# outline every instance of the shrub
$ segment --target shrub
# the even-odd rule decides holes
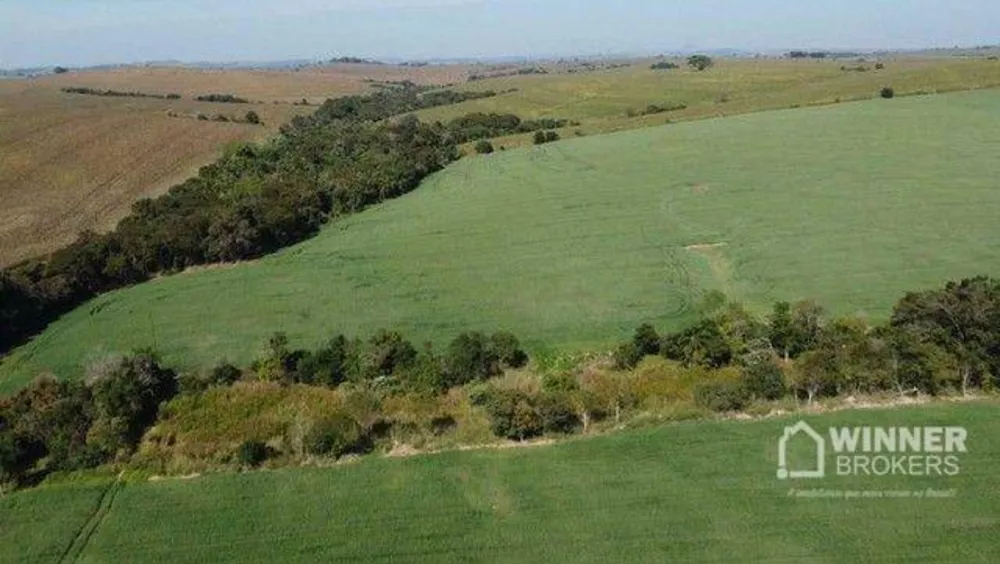
[[[268,447],[263,442],[251,440],[241,444],[237,451],[236,456],[237,460],[241,466],[254,468],[260,465],[269,457],[270,453]]]
[[[770,361],[754,363],[743,368],[741,375],[741,384],[747,394],[753,398],[772,401],[783,397],[786,392],[783,372],[777,365]]]
[[[537,131],[533,137],[533,141],[535,145],[539,145],[543,144],[547,142],[546,134],[542,131]]]
[[[490,154],[494,152],[494,146],[490,141],[486,140],[480,140],[475,146],[475,151],[479,154]]]
[[[881,97],[885,99],[890,99],[894,97],[895,93],[893,87],[883,87],[880,92]]]
[[[653,70],[669,70],[678,69],[680,65],[667,61],[661,61],[653,64],[650,68]]]
[[[737,411],[743,408],[748,401],[746,390],[737,382],[716,381],[703,383],[696,387],[694,394],[696,405],[718,412]]]
[[[883,70],[885,67],[886,66],[882,63],[878,63],[875,65],[875,69],[878,70]]]
[[[545,140],[548,144],[548,142],[554,142],[560,140],[560,135],[555,131],[549,131],[545,133]]]
[[[613,356],[616,368],[623,370],[634,368],[642,359],[644,355],[642,351],[637,347],[635,343],[630,341],[622,344],[614,351]]]
[[[244,120],[245,122],[251,124],[260,124],[261,122],[259,115],[255,111],[251,110],[245,113]]]
[[[528,360],[528,356],[522,349],[518,338],[513,334],[506,332],[497,332],[492,335],[490,339],[493,351],[502,366],[513,368],[519,368],[525,365]]]
[[[313,455],[330,455],[338,457],[348,453],[361,450],[363,439],[363,434],[360,425],[348,415],[340,413],[336,413],[327,416],[313,423],[303,440],[305,451]]]
[[[541,434],[544,429],[544,422],[540,413],[533,404],[529,395],[519,390],[504,390],[492,388],[480,398],[490,417],[491,429],[495,436],[511,439],[524,440]]]
[[[570,434],[578,430],[580,426],[580,420],[574,409],[568,392],[544,393],[534,408],[540,420],[543,430],[547,432]]]
[[[692,55],[687,60],[687,65],[698,71],[703,71],[714,66],[714,60],[710,57],[706,55]]]
[[[223,361],[214,367],[210,376],[211,382],[218,385],[229,386],[242,378],[242,373],[239,368],[227,362]]]

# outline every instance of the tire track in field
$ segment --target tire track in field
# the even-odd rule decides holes
[[[115,497],[124,485],[122,478],[125,472],[121,472],[117,477],[103,492],[92,515],[83,525],[63,552],[59,559],[60,564],[78,561],[90,539],[110,512]]]

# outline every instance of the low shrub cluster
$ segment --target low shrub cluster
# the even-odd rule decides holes
[[[232,103],[247,104],[251,103],[250,100],[236,96],[232,94],[224,94],[212,93],[214,94],[200,95],[196,97],[196,101],[220,103]]]
[[[628,109],[626,112],[626,117],[633,117],[658,114],[663,113],[683,110],[687,108],[687,105],[682,103],[672,103],[664,105],[651,104],[642,110]]]
[[[63,87],[62,91],[68,93],[112,97],[152,98],[174,100],[180,99],[181,95],[176,93],[162,94],[149,93],[129,91],[102,90],[84,87]]]
[[[558,133],[554,131],[537,131],[533,137],[533,143],[536,145],[540,145],[557,141],[561,138]]]

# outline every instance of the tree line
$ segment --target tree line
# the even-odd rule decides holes
[[[776,303],[767,319],[759,319],[737,304],[718,304],[714,312],[682,331],[660,334],[649,324],[639,327],[631,340],[619,346],[614,357],[621,368],[633,367],[646,355],[660,355],[687,365],[711,368],[734,367],[742,372],[739,381],[707,384],[697,395],[702,406],[720,410],[739,409],[754,399],[774,400],[789,395],[810,403],[821,397],[881,392],[937,394],[946,391],[966,393],[972,389],[993,390],[1000,384],[1000,281],[985,276],[948,283],[945,288],[908,294],[896,304],[888,323],[872,325],[864,319],[854,317],[832,318],[816,302]]]
[[[568,124],[568,120],[562,119],[544,118],[536,120],[524,120],[513,114],[482,113],[478,112],[455,118],[445,124],[446,129],[453,140],[457,143],[464,143],[472,141],[522,133],[529,133],[542,130],[563,128]]]
[[[111,463],[144,464],[135,458],[136,448],[151,427],[164,418],[182,418],[192,406],[209,405],[217,390],[267,381],[272,388],[247,388],[255,394],[296,387],[320,387],[337,391],[341,400],[323,408],[307,425],[285,430],[295,438],[268,446],[255,437],[227,437],[243,442],[214,445],[239,465],[254,466],[273,456],[332,456],[368,452],[396,430],[404,434],[419,421],[437,431],[456,425],[454,417],[471,406],[485,417],[490,432],[500,438],[523,440],[542,435],[585,432],[597,422],[620,425],[627,415],[693,402],[703,412],[742,410],[756,403],[793,397],[804,403],[828,397],[885,392],[932,395],[996,389],[1000,381],[1000,280],[981,277],[950,283],[942,288],[906,294],[895,306],[889,322],[873,325],[855,317],[831,317],[816,302],[778,303],[762,318],[714,293],[704,300],[702,319],[681,330],[661,333],[644,323],[612,355],[618,369],[602,369],[587,361],[568,368],[543,369],[540,360],[531,373],[510,370],[525,367],[529,359],[515,334],[468,331],[455,337],[440,352],[430,345],[416,346],[396,331],[380,330],[364,339],[337,335],[315,349],[295,349],[283,333],[272,334],[258,358],[242,368],[223,361],[208,370],[179,373],[162,365],[148,349],[91,364],[83,381],[60,381],[43,376],[16,394],[0,400],[0,484],[29,485],[56,471],[90,468]],[[655,370],[648,369],[653,357],[662,359]]]
[[[145,433],[159,418],[162,405],[180,394],[197,396],[214,387],[230,386],[241,380],[277,382],[283,385],[299,384],[335,388],[346,383],[361,386],[377,386],[388,394],[440,394],[451,388],[486,380],[508,369],[523,366],[528,360],[516,336],[502,331],[489,336],[478,332],[461,333],[439,355],[430,344],[419,349],[397,332],[382,330],[365,340],[338,335],[316,350],[290,349],[286,335],[277,332],[269,339],[265,354],[243,369],[223,362],[207,373],[179,373],[163,366],[154,351],[141,350],[124,357],[107,359],[90,366],[85,380],[63,382],[44,375],[13,396],[0,399],[0,492],[5,484],[16,487],[34,484],[53,472],[86,469],[110,463],[128,463]],[[330,412],[312,426],[305,440],[309,454],[338,456],[350,451],[363,450],[370,442],[370,430],[341,412]],[[266,445],[246,440],[234,454],[242,463],[254,465],[270,455]]]
[[[162,94],[148,93],[133,91],[117,91],[108,89],[104,90],[96,89],[85,87],[65,87],[60,90],[66,93],[90,95],[109,97],[121,97],[150,98],[174,100],[181,98],[181,95],[176,93]]]
[[[367,95],[328,100],[310,116],[298,116],[280,129],[280,135],[265,144],[246,144],[230,151],[160,197],[136,201],[130,213],[109,233],[84,232],[72,243],[46,257],[28,260],[0,271],[0,355],[44,327],[55,318],[98,294],[144,281],[157,274],[175,272],[196,265],[254,259],[314,235],[325,222],[413,190],[423,178],[458,158],[457,145],[443,126],[425,124],[410,116],[390,123],[387,118],[427,107],[486,96],[491,93],[418,92],[416,87],[406,86]]]

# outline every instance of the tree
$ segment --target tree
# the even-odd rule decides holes
[[[701,322],[679,333],[664,336],[661,340],[661,354],[666,358],[683,362],[686,366],[697,365],[713,368],[717,368],[727,365],[732,360],[733,352],[715,320],[704,318]]]
[[[136,447],[145,429],[155,422],[161,403],[173,397],[179,391],[175,372],[160,366],[157,357],[149,351],[140,351],[130,356],[114,362],[93,376],[88,383],[93,397],[94,423],[88,442],[93,438],[96,447],[109,456],[123,451],[128,452]]]
[[[687,60],[687,65],[698,71],[703,71],[714,66],[714,60],[706,55],[699,54],[690,56]]]
[[[493,334],[490,339],[493,352],[496,357],[503,366],[510,368],[519,368],[525,365],[528,361],[528,355],[522,350],[519,339],[511,333],[501,331]]]
[[[493,144],[489,141],[484,139],[479,141],[475,146],[475,151],[479,154],[491,154],[495,151]]]
[[[449,345],[444,357],[444,371],[447,387],[459,386],[474,381],[487,379],[499,373],[499,359],[489,340],[480,332],[466,332],[455,338]]]

